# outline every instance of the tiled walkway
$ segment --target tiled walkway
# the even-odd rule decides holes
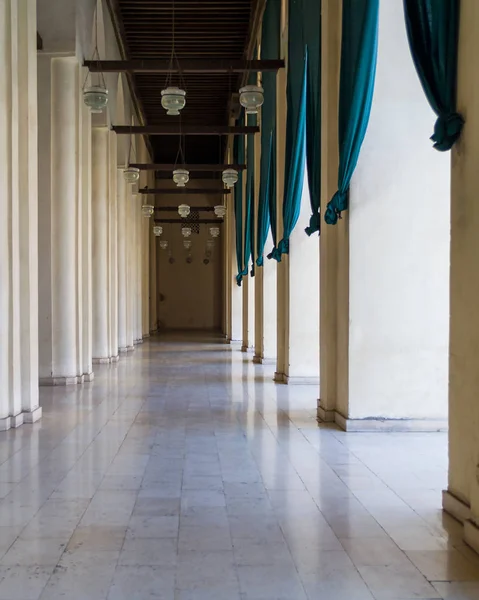
[[[460,542],[460,526],[440,513],[440,490],[446,486],[446,434],[346,434],[331,427],[318,427],[314,419],[315,389],[271,384],[271,370],[251,365],[237,349],[208,340],[201,344],[171,339],[160,344],[155,338],[112,367],[102,367],[91,385],[41,390],[44,416],[41,423],[0,434],[0,600],[362,600],[421,599],[479,600],[479,558]]]

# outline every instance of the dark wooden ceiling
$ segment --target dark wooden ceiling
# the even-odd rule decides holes
[[[116,0],[117,13],[121,22],[121,32],[127,59],[170,58],[173,44],[173,14],[175,50],[180,66],[183,58],[200,58],[243,59],[246,55],[257,0]],[[156,73],[137,73],[133,75],[134,85],[148,125],[170,125],[178,123],[202,125],[228,125],[229,98],[237,91],[241,76],[237,74],[193,73],[167,75]],[[184,136],[185,162],[190,163],[217,163],[222,161],[225,138],[213,136]],[[186,106],[179,116],[168,116],[161,105],[161,90],[168,84],[186,88]],[[150,140],[155,154],[155,162],[174,163],[180,139],[170,136],[151,136]]]

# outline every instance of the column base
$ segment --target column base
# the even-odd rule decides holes
[[[18,415],[14,416],[10,416],[0,419],[0,431],[6,431],[12,428],[16,428],[20,426],[24,423],[24,417],[23,413],[19,413]]]
[[[256,364],[263,364],[263,357],[256,355],[253,358],[253,363]]]
[[[118,355],[110,357],[110,362],[113,363],[118,362],[120,357],[119,354]]]
[[[83,374],[84,382],[90,382],[94,380],[94,373],[93,371],[89,373],[85,373],[84,376]]]
[[[128,347],[126,346],[124,347],[119,347],[119,353],[122,354],[127,353],[128,351]]]
[[[111,360],[110,357],[99,357],[97,358],[93,358],[92,360],[93,364],[110,364]]]
[[[464,523],[470,519],[471,513],[470,506],[466,503],[447,490],[443,490],[442,495],[442,506],[444,511],[460,522]]]
[[[241,348],[241,352],[246,353],[248,352],[248,347],[244,345],[242,345]]]
[[[24,411],[23,414],[23,423],[28,424],[32,424],[40,420],[42,416],[42,406],[41,408],[40,406],[36,408],[28,411]]]
[[[283,375],[284,383],[290,385],[314,385],[319,386],[319,377],[315,377],[293,376]]]
[[[320,419],[329,422],[335,422],[342,430],[350,432],[443,432],[448,430],[448,424],[447,420],[435,419],[399,419],[377,418],[352,419],[345,417],[336,410],[326,411],[328,413],[324,419],[321,416],[323,409],[318,408],[318,415]],[[334,415],[334,420],[331,416]]]
[[[317,406],[317,416],[320,421],[327,422],[335,422],[335,410],[326,409],[321,407],[320,404],[320,399],[318,399]]]
[[[39,386],[59,386],[74,385],[80,383],[81,377],[75,376],[70,377],[47,377],[39,379]]]
[[[134,345],[129,346],[127,348],[127,352],[131,352],[135,350],[135,349]]]
[[[286,377],[284,373],[276,372],[274,374],[274,379],[273,377],[274,382],[278,383],[285,384],[285,377]]]
[[[146,339],[150,337],[150,333],[145,334],[143,335],[143,339]]]

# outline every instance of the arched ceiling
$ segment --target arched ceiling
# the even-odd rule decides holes
[[[111,10],[114,14],[122,41],[125,59],[170,59],[174,39],[176,55],[181,68],[181,61],[187,59],[216,59],[231,60],[247,58],[258,0],[109,0]],[[228,125],[229,113],[229,100],[241,81],[241,73],[184,73],[181,80],[179,74],[151,73],[134,73],[132,79],[147,125],[171,125],[179,122],[180,117],[168,116],[161,106],[161,91],[167,83],[185,88],[187,93],[187,103],[181,114],[181,124],[202,125]],[[186,163],[221,163],[225,137],[197,136],[185,136]],[[174,163],[179,144],[177,136],[150,136],[157,163]]]

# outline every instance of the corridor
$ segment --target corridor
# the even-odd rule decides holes
[[[314,386],[274,386],[269,368],[253,366],[237,348],[209,339],[172,337],[160,343],[156,337],[138,347],[130,358],[100,369],[92,384],[41,389],[44,418],[41,422],[5,432],[0,439],[0,600],[297,600],[378,600],[424,598],[471,600],[479,598],[479,559],[461,542],[462,527],[441,511],[441,490],[446,487],[446,434],[352,434],[315,423]]]

